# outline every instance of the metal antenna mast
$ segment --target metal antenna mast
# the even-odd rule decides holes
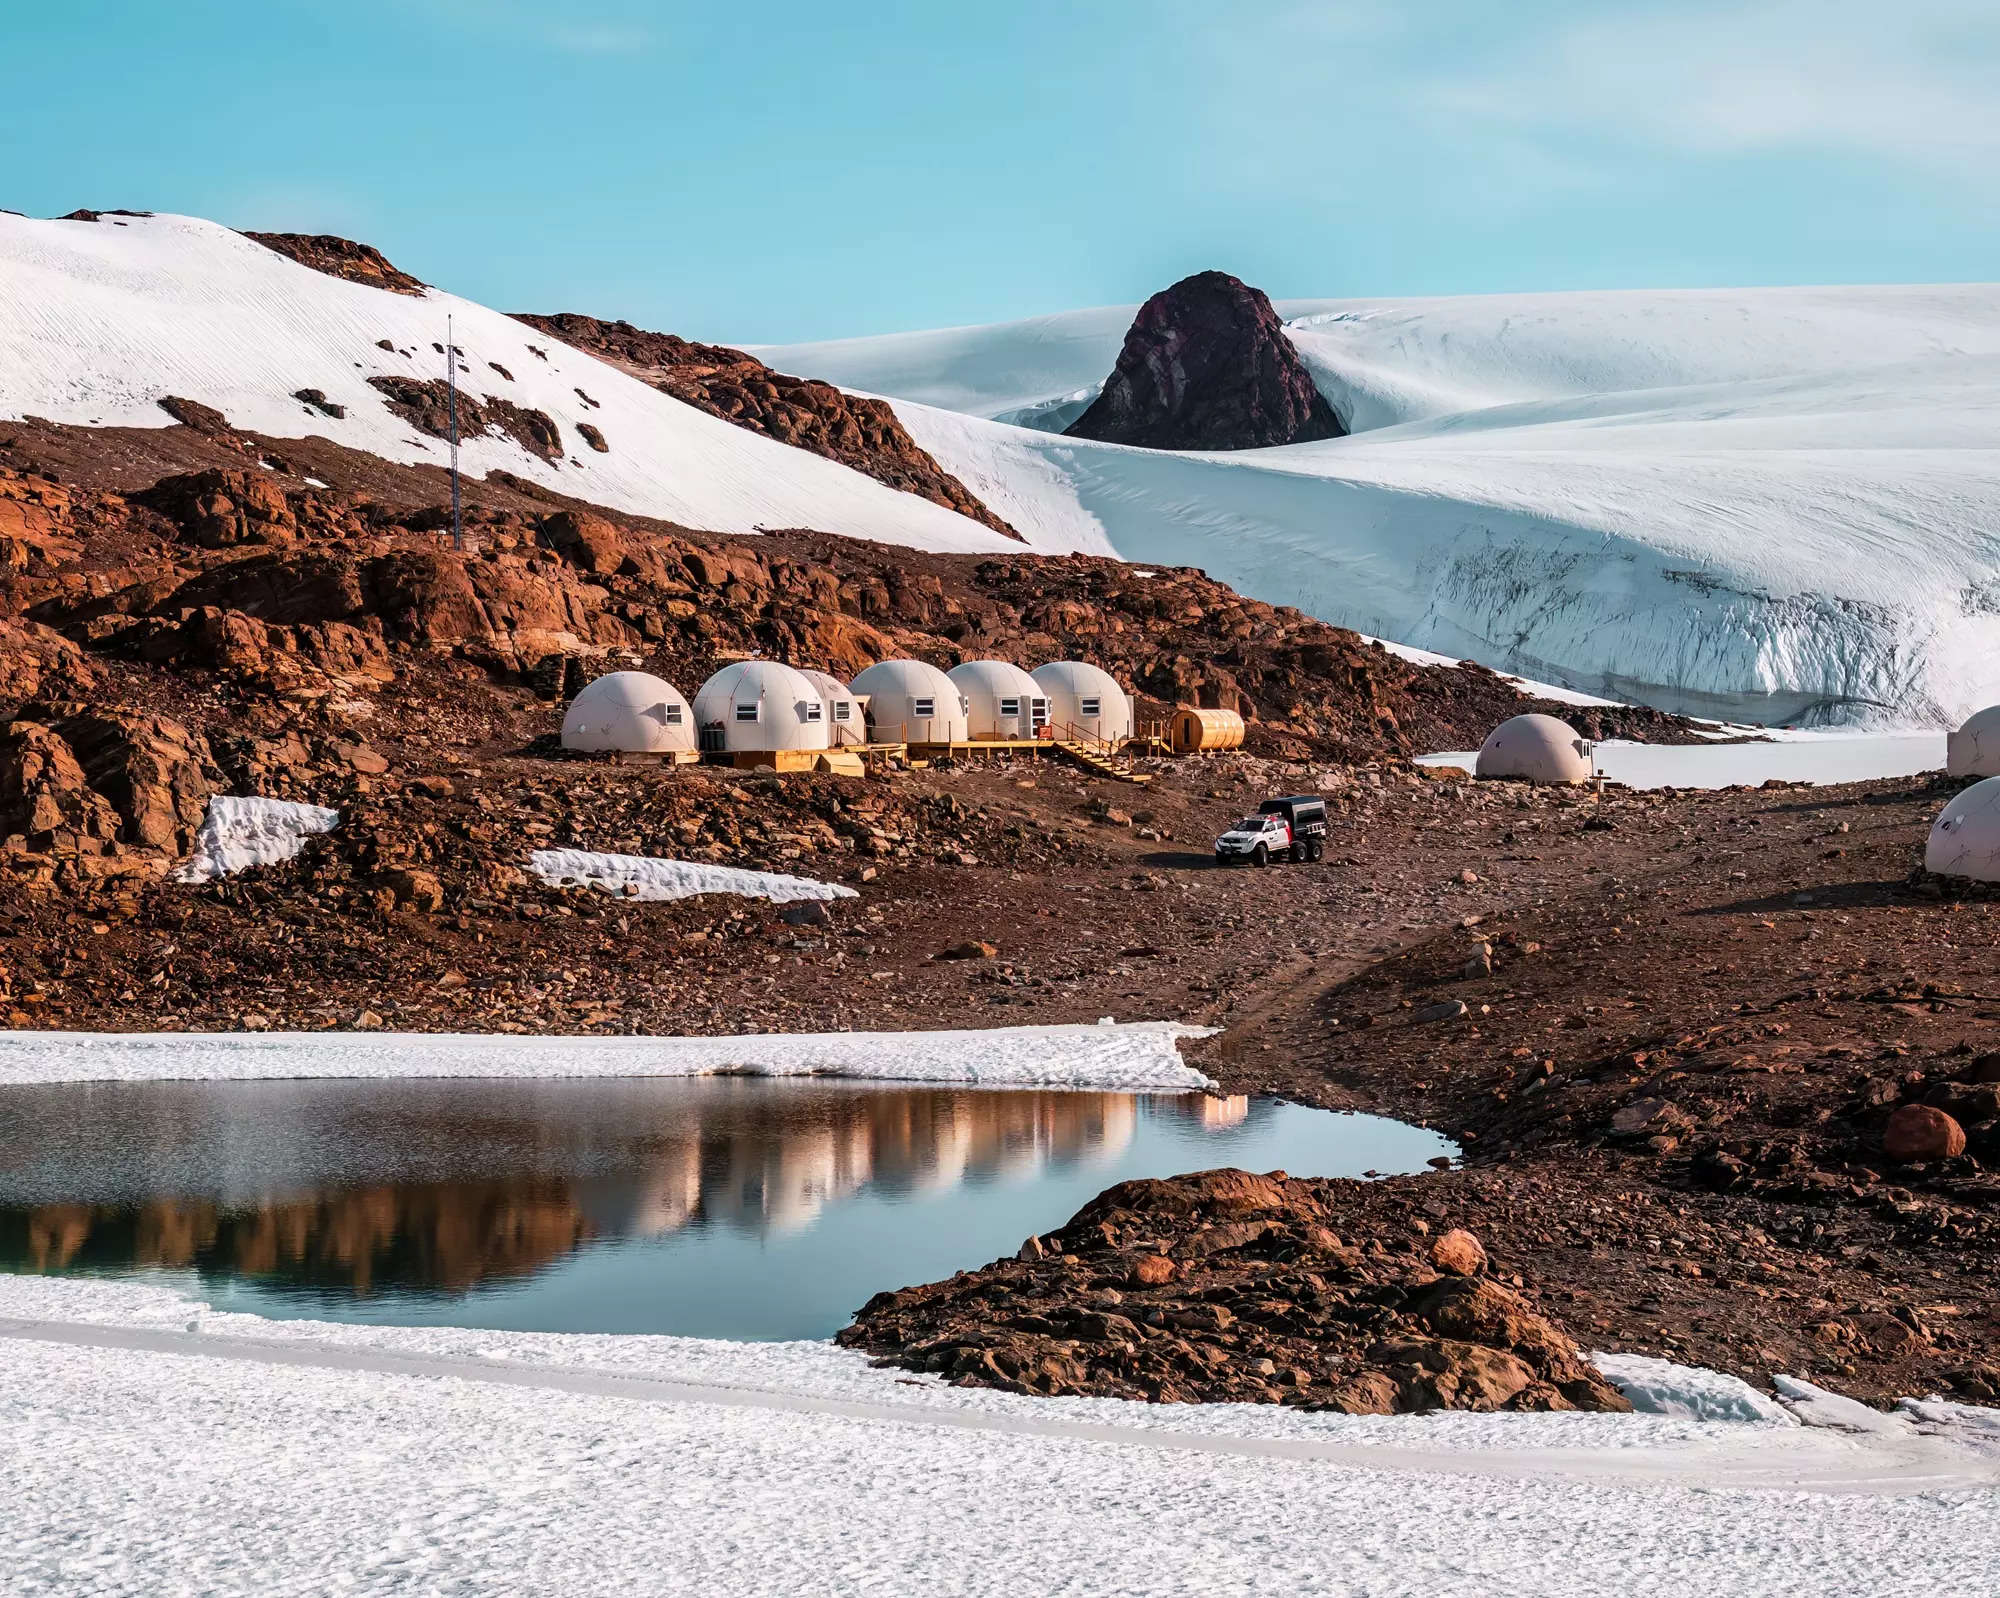
[[[457,356],[452,330],[452,318],[448,313],[446,351],[449,398],[449,424],[452,530],[452,548],[461,553],[465,547],[461,515],[461,498],[459,464],[459,438],[456,405],[456,376]]]

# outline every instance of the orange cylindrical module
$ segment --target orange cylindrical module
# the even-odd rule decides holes
[[[1180,755],[1240,748],[1246,735],[1243,717],[1234,710],[1180,706],[1174,712],[1168,725],[1168,743],[1173,752]]]

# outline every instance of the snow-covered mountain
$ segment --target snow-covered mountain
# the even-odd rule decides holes
[[[63,423],[164,427],[172,424],[158,400],[171,394],[214,407],[237,428],[283,438],[316,434],[399,463],[444,464],[448,446],[397,416],[369,378],[442,379],[447,315],[463,355],[462,388],[546,414],[569,448],[553,462],[498,434],[465,440],[461,458],[469,476],[498,468],[603,506],[722,532],[801,526],[941,551],[1019,551],[1020,545],[957,513],[805,451],[779,444],[689,407],[500,313],[436,290],[408,296],[316,272],[215,223],[173,216],[41,221],[0,213],[0,419],[36,416]],[[337,419],[293,397],[304,388],[346,412]],[[578,424],[598,430],[607,451],[590,447]],[[1087,534],[1084,547],[1102,551],[1102,538]]]
[[[1127,560],[1198,565],[1240,589],[1362,630],[1584,689],[1681,708],[1771,719],[1939,721],[2000,698],[2000,286],[1978,285],[1492,296],[1391,302],[1281,301],[1293,340],[1352,438],[1231,454],[1165,454],[1075,440],[997,419],[1059,427],[1083,408],[1115,358],[1131,308],[1098,309],[1010,324],[758,350],[770,363],[892,398],[915,439],[1030,539],[1106,537]]]
[[[1738,718],[1937,722],[2000,698],[2000,287],[1975,285],[1280,302],[1289,335],[1352,437],[1236,453],[1167,453],[1061,437],[1115,362],[1133,308],[1099,308],[1017,323],[758,349],[771,365],[888,398],[913,439],[1039,551],[1114,552],[1138,563],[1197,565],[1245,592],[1378,635],[1586,691]],[[568,449],[552,461],[497,433],[464,446],[469,473],[501,469],[606,507],[723,531],[799,525],[935,550],[1019,552],[1021,546],[943,506],[701,412],[510,318],[436,290],[408,296],[316,272],[216,224],[171,216],[40,222],[0,213],[0,415],[81,424],[168,426],[158,400],[174,394],[217,408],[237,427],[286,438],[316,433],[397,462],[442,464],[446,445],[398,416],[370,378],[437,379],[449,313],[470,392],[546,414]],[[294,397],[302,389],[345,411],[336,419]]]

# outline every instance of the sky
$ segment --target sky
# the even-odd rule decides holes
[[[34,215],[116,206],[193,213],[243,228],[335,232],[370,242],[417,276],[506,311],[583,311],[708,340],[786,341],[1002,320],[1083,306],[1134,302],[1190,271],[1222,267],[1282,298],[1805,283],[1961,281],[1992,277],[2000,230],[2000,10],[1993,0],[1513,0],[872,0],[862,7],[787,0],[235,0],[74,0],[64,7],[0,0],[0,205]]]

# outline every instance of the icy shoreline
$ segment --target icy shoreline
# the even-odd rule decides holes
[[[1120,1091],[1204,1091],[1216,1083],[1180,1059],[1177,1040],[1207,1033],[1177,1022],[1141,1022],[890,1033],[763,1034],[703,1037],[568,1037],[483,1034],[315,1033],[113,1033],[0,1030],[0,1086],[105,1081],[338,1078],[681,1077],[729,1073],[772,1076],[813,1076],[1002,1087],[1028,1086]]]

